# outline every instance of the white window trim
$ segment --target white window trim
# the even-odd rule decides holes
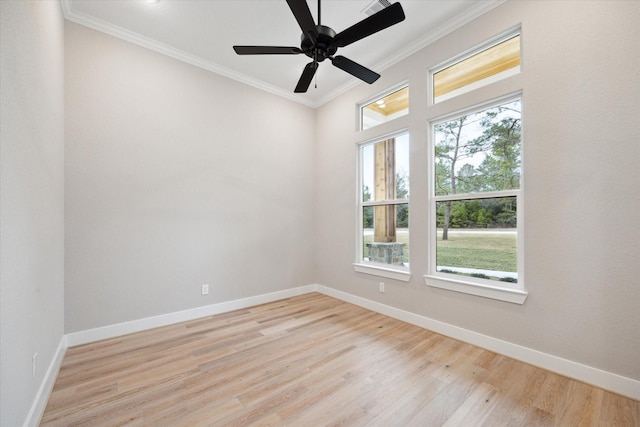
[[[477,104],[463,110],[429,120],[429,163],[431,171],[428,175],[428,186],[429,190],[428,203],[429,220],[428,231],[428,246],[429,252],[427,266],[428,273],[423,276],[427,286],[518,304],[523,304],[528,296],[524,281],[524,217],[523,200],[524,174],[523,170],[524,134],[521,140],[521,166],[520,189],[477,193],[464,193],[452,195],[435,195],[435,179],[433,171],[433,166],[435,162],[434,129],[435,125],[462,115],[474,113],[520,99],[522,105],[524,104],[522,90],[483,103]],[[506,284],[502,286],[496,281],[438,272],[436,264],[436,242],[437,228],[436,223],[433,219],[436,215],[436,203],[449,200],[462,200],[507,197],[515,196],[517,205],[517,260],[518,282],[515,286]]]
[[[503,287],[499,287],[462,280],[454,279],[447,277],[442,277],[435,275],[423,275],[425,282],[428,286],[457,292],[474,295],[497,300],[519,304],[523,304],[526,299],[528,294],[525,290],[519,289],[511,289]]]
[[[372,201],[364,202],[362,199],[362,160],[362,147],[371,144],[404,135],[408,135],[410,142],[410,137],[408,128],[403,128],[392,132],[384,134],[356,143],[357,174],[356,181],[356,195],[358,202],[356,217],[356,261],[352,264],[356,272],[362,273],[408,282],[411,277],[410,267],[399,266],[395,266],[368,261],[364,261],[363,256],[363,246],[362,209],[366,206],[374,206],[394,204],[409,204],[410,210],[410,198],[385,201]],[[409,240],[411,243],[411,225],[409,222]]]
[[[362,262],[360,263],[353,263],[354,269],[357,272],[393,279],[401,281],[408,282],[411,277],[411,273],[408,269],[392,268],[384,264],[379,264],[372,262],[368,263]]]

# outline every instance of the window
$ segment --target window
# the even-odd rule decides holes
[[[466,54],[437,68],[432,72],[433,84],[433,102],[437,103],[515,74],[520,71],[520,33],[509,32],[506,36],[500,37],[478,48],[474,49],[472,54]]]
[[[407,114],[409,110],[409,89],[406,85],[398,89],[392,89],[391,92],[385,95],[376,97],[373,101],[368,101],[359,107],[360,115],[360,130],[364,130],[378,125]]]
[[[430,252],[429,273],[426,279],[429,285],[464,291],[470,287],[483,288],[488,292],[470,292],[487,296],[498,294],[500,298],[515,302],[524,301],[522,278],[521,224],[518,213],[521,202],[521,134],[522,124],[521,97],[508,98],[441,120],[432,122],[432,186],[430,198]]]
[[[405,131],[360,144],[358,148],[359,152],[359,205],[358,220],[359,224],[357,261],[355,265],[358,271],[404,280],[408,280],[409,258],[410,251],[409,244],[409,136]]]

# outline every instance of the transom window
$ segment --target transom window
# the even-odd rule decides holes
[[[363,130],[376,126],[401,116],[407,115],[409,111],[409,87],[406,85],[398,89],[393,89],[388,93],[382,96],[377,97],[373,100],[367,102],[360,106],[360,129]]]
[[[432,73],[433,91],[433,102],[437,103],[518,73],[520,72],[520,32],[513,32],[493,40],[473,50],[471,54],[464,55],[436,68]]]

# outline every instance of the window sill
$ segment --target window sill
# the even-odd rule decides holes
[[[526,299],[528,294],[526,291],[518,289],[510,289],[502,287],[485,285],[476,283],[450,279],[438,276],[428,275],[424,275],[425,283],[429,286],[483,297],[512,303],[519,304],[523,304]]]
[[[411,273],[407,270],[401,270],[377,265],[357,263],[354,263],[353,265],[356,272],[358,272],[373,275],[397,280],[407,282],[411,279]]]

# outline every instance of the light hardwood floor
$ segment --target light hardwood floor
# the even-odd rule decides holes
[[[314,426],[332,425],[355,426],[521,426],[545,425],[566,426],[640,426],[640,402],[614,394],[317,293],[312,293],[250,308],[72,348],[67,351],[42,421],[42,426],[232,426],[265,425]]]

